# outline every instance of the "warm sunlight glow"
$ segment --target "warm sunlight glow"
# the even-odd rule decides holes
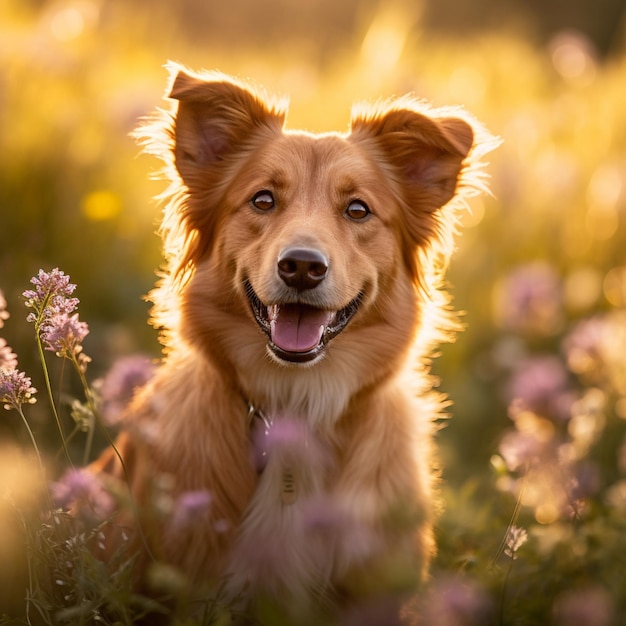
[[[589,83],[593,78],[595,74],[595,62],[592,55],[588,41],[581,35],[577,33],[566,33],[556,36],[552,45],[552,61],[555,69],[564,79],[584,83]]]
[[[393,6],[387,9],[383,9],[377,14],[365,36],[361,49],[361,56],[367,67],[374,71],[392,71],[393,67],[398,63],[404,48],[407,35],[407,17]]]
[[[98,190],[90,193],[84,198],[81,207],[83,213],[89,220],[98,221],[110,220],[118,216],[121,210],[121,201],[118,195],[109,190]]]
[[[82,34],[84,27],[84,21],[82,13],[76,7],[69,7],[59,11],[53,17],[50,26],[52,33],[57,40],[65,41],[77,38]]]

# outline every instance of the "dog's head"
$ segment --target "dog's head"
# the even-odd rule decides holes
[[[166,210],[165,233],[173,275],[178,276],[183,307],[182,333],[208,345],[217,358],[231,360],[233,350],[257,359],[259,346],[278,364],[317,364],[333,352],[335,343],[343,343],[343,353],[358,359],[356,345],[365,341],[379,357],[402,351],[419,323],[419,302],[429,291],[435,256],[447,255],[455,218],[449,206],[461,187],[469,188],[467,172],[475,169],[469,156],[476,144],[473,126],[461,116],[428,109],[409,98],[354,109],[349,134],[311,134],[284,130],[285,106],[248,85],[219,74],[193,75],[177,67],[169,96],[179,102],[168,131],[171,162],[176,171],[175,199]]]

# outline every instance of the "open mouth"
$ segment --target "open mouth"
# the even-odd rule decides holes
[[[299,363],[311,361],[322,354],[328,342],[342,332],[357,311],[363,298],[362,292],[345,307],[338,311],[331,311],[314,307],[303,303],[290,303],[266,305],[261,302],[249,282],[245,280],[244,287],[254,316],[259,326],[269,338],[268,347],[277,357],[285,361]]]

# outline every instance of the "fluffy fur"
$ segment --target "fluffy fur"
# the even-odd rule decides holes
[[[146,522],[143,529],[155,557],[180,568],[194,583],[224,579],[229,596],[247,602],[264,595],[285,606],[330,605],[341,607],[404,594],[424,579],[434,549],[432,528],[434,508],[431,434],[442,403],[429,378],[427,356],[434,345],[455,330],[439,280],[451,252],[457,210],[468,195],[484,189],[480,157],[496,143],[461,110],[434,110],[407,97],[354,108],[349,133],[314,134],[284,130],[286,105],[251,85],[217,73],[195,74],[172,64],[172,112],[163,112],[137,132],[146,149],[162,158],[170,183],[162,227],[168,268],[154,294],[154,323],[162,329],[166,357],[153,380],[139,392],[126,412],[118,446],[126,463],[125,472],[111,449],[92,468],[103,475],[128,481],[140,510],[154,509],[155,494],[165,481],[174,511]],[[187,495],[199,492],[209,493],[208,511],[183,519],[179,513]],[[277,334],[288,310],[300,336]],[[303,345],[302,333],[315,336],[319,317],[319,345]]]

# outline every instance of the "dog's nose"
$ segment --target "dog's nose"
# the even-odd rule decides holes
[[[279,277],[289,286],[301,291],[312,289],[316,287],[326,276],[328,272],[328,261],[324,255],[318,250],[307,248],[287,248],[280,253],[277,264]]]

